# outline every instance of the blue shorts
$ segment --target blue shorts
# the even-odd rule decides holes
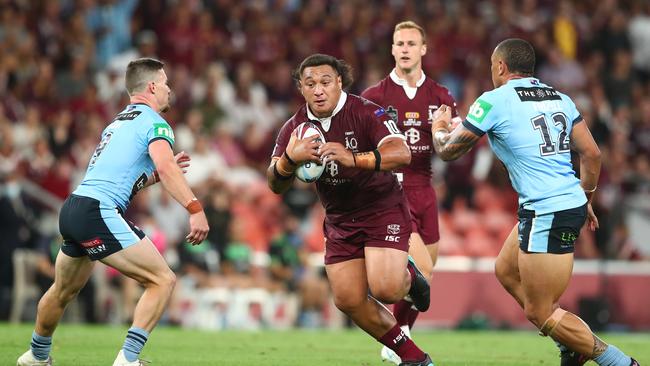
[[[99,260],[136,243],[145,237],[145,233],[131,222],[124,219],[121,213],[116,206],[103,203],[93,198],[71,194],[66,200],[61,209],[59,217],[59,228],[63,238],[63,244],[61,250],[67,255],[73,257],[79,257],[87,255],[91,260]]]
[[[582,206],[570,209],[538,215],[532,210],[520,208],[518,212],[519,221],[518,228],[518,236],[520,249],[527,253],[543,253],[562,254],[574,252],[574,245],[587,216],[587,204]]]

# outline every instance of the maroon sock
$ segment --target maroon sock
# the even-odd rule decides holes
[[[417,318],[420,313],[417,309],[413,309],[412,307],[409,307],[408,318],[408,323],[409,329],[412,329],[415,322]]]
[[[403,299],[398,302],[394,304],[393,310],[393,314],[396,319],[399,326],[409,325],[410,318],[412,306],[412,302],[407,301]]]
[[[425,358],[423,351],[418,348],[415,344],[401,329],[398,323],[380,338],[377,340],[394,351],[401,358],[403,362],[420,361]]]

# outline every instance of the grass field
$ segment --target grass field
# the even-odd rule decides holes
[[[222,332],[207,332],[164,327],[159,327],[154,331],[141,357],[152,361],[152,366],[206,365],[323,366],[341,365],[376,366],[383,365],[378,356],[380,345],[359,330],[339,331],[304,331],[300,330],[249,332],[226,331]],[[509,332],[423,331],[414,333],[415,341],[431,355],[437,366],[484,365],[559,365],[558,351],[550,340],[538,336],[533,332]],[[52,353],[56,366],[75,365],[110,365],[122,343],[126,328],[114,327],[64,324],[56,332]],[[15,359],[28,348],[33,325],[14,325],[0,324],[0,365],[15,365]],[[650,334],[603,334],[603,338],[634,356],[641,364],[650,365]]]

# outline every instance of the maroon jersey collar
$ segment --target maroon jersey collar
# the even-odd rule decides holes
[[[315,120],[320,122],[322,127],[326,133],[330,128],[332,119],[343,107],[347,99],[347,93],[344,91],[342,91],[337,104],[330,117],[317,118],[310,110],[308,105],[306,105],[306,109],[309,120]]]
[[[389,75],[392,81],[401,86],[410,88],[406,80],[402,79],[397,75],[395,67]],[[420,87],[424,82],[426,78],[426,77],[423,71],[421,71],[421,75],[420,79],[416,82],[416,87]]]

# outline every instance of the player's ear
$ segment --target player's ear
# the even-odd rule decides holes
[[[342,89],[342,77],[343,76],[339,75],[337,77],[337,82],[339,87]]]
[[[151,91],[151,94],[155,94],[156,89],[156,85],[154,81],[150,81],[147,85],[147,88],[150,93]]]
[[[422,57],[423,56],[426,54],[427,50],[427,45],[425,44],[423,44],[420,51]]]
[[[505,74],[508,70],[507,71],[507,66],[503,60],[499,59],[498,62],[498,74],[501,76]]]

